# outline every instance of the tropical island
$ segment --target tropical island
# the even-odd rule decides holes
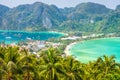
[[[50,5],[40,2],[36,2],[32,4],[26,4],[17,6],[13,8],[8,7],[0,4],[0,62],[0,80],[120,80],[120,60],[119,56],[120,48],[119,50],[120,44],[119,46],[120,40],[120,15],[119,17],[120,11],[120,5],[117,6],[116,9],[111,9],[101,4],[89,2],[85,3],[81,3],[73,7],[59,8],[54,5]]]

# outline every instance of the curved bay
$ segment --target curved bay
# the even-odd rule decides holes
[[[72,54],[74,57],[82,62],[86,62],[84,63],[95,60],[99,57],[102,57],[104,55],[110,56],[113,55],[117,58],[114,59],[118,62],[120,62],[120,38],[102,38],[104,39],[99,39],[93,40],[83,41],[73,45],[70,50],[69,52],[71,56]]]
[[[47,40],[51,38],[58,38],[62,36],[63,36],[65,35],[61,33],[51,32],[31,32],[17,31],[0,31],[0,42],[5,42],[7,44],[14,42],[24,41],[28,39],[37,40]]]

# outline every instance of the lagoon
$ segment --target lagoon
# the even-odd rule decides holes
[[[62,36],[64,36],[64,34],[55,32],[33,32],[19,31],[8,31],[0,30],[0,42],[5,42],[7,44],[20,42],[18,41],[25,41],[29,39],[30,41],[30,39],[33,40],[47,40],[51,38],[58,38]]]
[[[113,55],[117,58],[114,59],[118,62],[120,62],[120,38],[101,38],[103,39],[98,39],[90,40],[79,42],[77,43],[72,46],[71,47],[69,53],[69,54],[73,56],[78,60],[84,63],[88,63],[86,62],[97,60],[98,57],[102,57],[104,55],[110,56]]]

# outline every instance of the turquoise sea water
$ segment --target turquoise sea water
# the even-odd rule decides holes
[[[14,43],[12,42],[16,43],[20,41],[24,41],[28,39],[37,40],[47,40],[51,38],[58,38],[62,36],[64,36],[64,34],[53,32],[31,32],[17,31],[6,31],[2,30],[4,31],[0,30],[0,42],[5,42],[7,44]]]
[[[102,57],[104,55],[110,56],[113,55],[117,58],[114,59],[118,62],[120,62],[120,38],[105,38],[101,39],[91,40],[80,42],[72,46],[70,50],[70,55],[73,55],[74,57],[82,62],[86,62],[84,63],[91,61],[97,60],[98,57]]]

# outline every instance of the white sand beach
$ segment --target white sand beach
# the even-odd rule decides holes
[[[73,45],[77,43],[78,42],[74,42],[68,45],[67,46],[64,51],[67,57],[68,56],[70,55],[69,51]]]

